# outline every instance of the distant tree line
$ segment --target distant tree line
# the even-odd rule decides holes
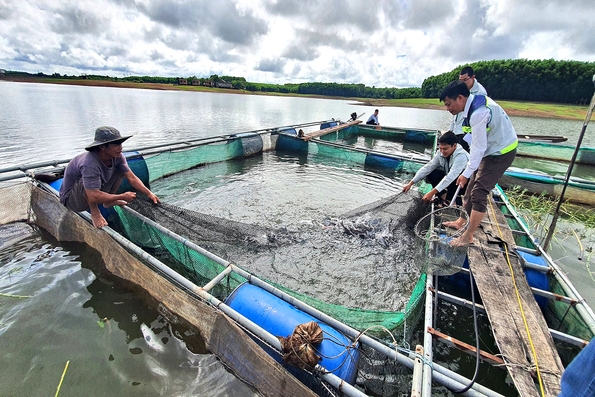
[[[120,82],[178,84],[179,79],[185,79],[189,81],[196,80],[202,83],[209,81],[214,83],[224,81],[232,84],[232,88],[254,92],[265,92],[295,94],[303,94],[338,97],[352,97],[382,99],[416,98],[421,97],[421,91],[419,87],[407,88],[382,88],[370,87],[360,84],[318,83],[302,83],[274,84],[247,82],[244,77],[211,75],[207,78],[199,78],[195,76],[185,77],[166,77],[142,76],[114,77],[90,74],[75,76],[61,75],[57,73],[46,75],[42,73],[32,74],[24,72],[6,71],[6,76],[20,76],[24,77],[31,76],[42,78],[77,79],[98,80]]]
[[[593,88],[592,78],[595,73],[595,62],[516,59],[518,60],[504,60],[482,61],[469,64],[474,70],[476,77],[486,89],[489,96],[495,99],[583,104],[588,104],[593,94]],[[466,65],[462,65],[449,72],[426,78],[421,87],[422,96],[426,98],[438,97],[447,84],[458,78],[460,70]]]
[[[338,97],[354,97],[363,98],[386,99],[416,98],[421,96],[421,91],[419,87],[407,88],[383,88],[369,87],[362,84],[353,84],[323,83],[314,82],[310,83],[288,84],[279,85],[275,84],[247,83],[245,89],[249,91],[277,92],[286,93],[314,95]]]
[[[518,60],[503,60],[483,61],[467,64],[473,68],[478,79],[485,87],[492,98],[513,100],[583,104],[589,103],[593,93],[592,77],[595,72],[595,62],[516,59]],[[178,84],[179,79],[195,80],[213,83],[224,81],[231,84],[233,88],[253,92],[263,92],[316,95],[335,97],[351,97],[381,99],[426,98],[437,98],[447,84],[458,78],[460,70],[466,65],[461,65],[453,70],[439,75],[426,78],[421,87],[403,88],[382,88],[370,87],[360,84],[323,83],[316,82],[304,83],[272,84],[249,82],[243,77],[212,75],[208,78],[184,77],[127,76],[122,78],[96,75],[67,76],[56,73],[52,75],[39,74],[30,74],[25,72],[5,71],[5,76],[30,76],[52,78],[101,80],[144,83]]]

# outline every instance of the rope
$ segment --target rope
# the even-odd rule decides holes
[[[535,363],[535,367],[540,388],[541,396],[546,396],[545,392],[542,378],[534,345],[529,328],[527,319],[525,314],[520,295],[517,285],[515,276],[513,268],[511,262],[508,250],[508,245],[505,240],[501,229],[499,224],[496,222],[495,224],[503,244],[506,259],[510,270],[514,288],[517,299],[525,328],[530,344],[533,357]],[[492,203],[492,200],[489,200],[490,208],[495,219],[495,210]]]

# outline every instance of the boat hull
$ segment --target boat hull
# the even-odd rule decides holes
[[[503,189],[510,189],[516,186],[520,187],[530,194],[538,195],[543,194],[553,197],[560,197],[564,188],[565,178],[559,177],[554,177],[539,171],[510,167],[505,173],[498,183]],[[595,182],[578,178],[571,178],[564,193],[564,200],[574,203],[586,205],[595,205]]]

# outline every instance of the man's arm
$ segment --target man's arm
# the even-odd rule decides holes
[[[127,192],[120,194],[110,194],[97,189],[85,189],[85,194],[86,194],[93,223],[95,227],[99,228],[109,225],[102,215],[98,207],[99,204],[104,204],[105,207],[116,205],[122,205],[128,203],[136,198],[136,192]]]
[[[131,171],[124,173],[124,175],[132,187],[138,191],[144,194],[155,204],[160,203],[160,199],[144,185],[144,183]]]
[[[416,173],[410,182],[409,182],[403,187],[402,191],[406,193],[410,190],[413,185],[423,179],[439,166],[439,159],[440,153],[437,152],[433,158],[420,169]]]
[[[487,148],[487,130],[486,132],[487,125],[490,120],[490,110],[484,107],[484,108],[476,110],[472,115],[470,121],[470,125],[472,132],[472,141],[470,147],[470,156],[468,165],[461,175],[467,179],[469,179],[473,173],[477,170]]]

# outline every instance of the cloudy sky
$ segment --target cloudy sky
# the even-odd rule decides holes
[[[426,77],[448,71],[462,64],[480,60],[524,58],[595,61],[595,11],[592,0],[219,0],[0,0],[0,68],[19,71],[68,74],[98,74],[122,77],[132,75],[208,77],[212,74],[242,76],[249,81],[274,83],[323,82],[358,83],[379,87],[397,87],[420,86]]]

